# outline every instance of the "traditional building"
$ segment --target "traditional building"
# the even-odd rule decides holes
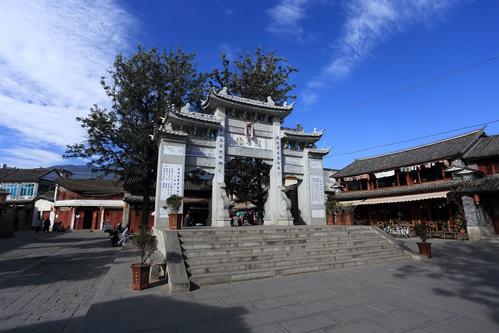
[[[226,88],[219,91],[212,90],[202,104],[203,112],[191,112],[188,104],[180,110],[171,112],[159,134],[160,136],[155,209],[155,227],[163,227],[167,225],[168,212],[163,207],[167,198],[173,194],[184,196],[191,190],[186,186],[186,173],[201,171],[212,176],[210,181],[205,182],[204,194],[198,192],[196,202],[185,201],[183,211],[186,212],[186,207],[199,207],[198,215],[202,224],[214,226],[230,226],[228,209],[231,204],[225,190],[225,162],[230,159],[239,156],[261,159],[271,165],[269,194],[265,206],[264,225],[288,225],[296,223],[315,224],[325,224],[323,157],[329,153],[329,149],[317,149],[316,142],[321,138],[323,131],[306,132],[299,126],[293,129],[282,127],[283,120],[293,111],[293,105],[276,105],[270,97],[265,102],[229,95]]]
[[[28,229],[31,227],[33,218],[44,213],[37,204],[37,199],[55,189],[55,179],[61,177],[67,177],[71,174],[65,170],[52,168],[44,168],[24,169],[4,167],[0,169],[0,188],[9,193],[5,203],[7,206],[2,218],[13,223],[16,230]],[[47,217],[50,212],[50,207],[44,216]]]
[[[65,229],[73,230],[86,229],[101,230],[103,225],[106,220],[114,226],[123,222],[123,208],[126,206],[124,201],[125,193],[121,184],[115,181],[96,179],[76,179],[60,178],[56,180],[57,186],[55,190],[55,199],[54,203],[56,220],[62,223]]]
[[[459,194],[469,194],[479,190],[478,186],[482,185],[489,189],[493,182],[491,177],[481,178],[486,173],[490,174],[495,172],[499,154],[499,146],[497,136],[488,137],[482,129],[441,141],[401,151],[368,158],[358,159],[334,175],[341,184],[342,191],[333,196],[343,207],[351,206],[355,223],[384,225],[388,223],[403,223],[411,226],[415,223],[428,222],[436,233],[445,233],[455,230],[454,217],[458,209],[458,205],[463,205],[469,227],[473,227],[465,197],[461,198]],[[496,197],[492,196],[490,202]]]
[[[472,178],[477,173],[473,173],[469,176],[469,181],[460,186],[456,191],[461,197],[462,202],[467,223],[467,228],[470,239],[479,239],[483,237],[489,237],[493,235],[499,235],[499,135],[492,136],[483,136],[464,156],[467,167],[457,171],[458,173],[469,174],[468,168],[474,170],[478,169],[481,173],[485,175],[483,178],[478,177]]]

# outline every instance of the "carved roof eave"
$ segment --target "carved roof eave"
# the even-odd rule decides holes
[[[187,134],[185,131],[166,129],[168,128],[163,128],[159,131],[159,135],[163,137],[169,137],[184,138],[188,136],[188,132]]]
[[[320,149],[309,149],[308,154],[309,152],[309,155],[319,156],[323,157],[329,154],[331,150],[331,148],[324,148]]]
[[[315,143],[321,139],[323,134],[323,131],[313,133],[299,132],[295,132],[286,130],[282,130],[282,138],[287,138],[292,139],[299,142]]]
[[[220,125],[220,120],[219,120],[215,118],[213,120],[205,119],[201,119],[191,115],[187,115],[183,113],[175,113],[171,112],[168,121],[173,124],[183,124],[199,126],[213,128],[218,128]]]
[[[316,137],[320,138],[323,136],[324,132],[324,130],[323,130],[316,132],[306,132],[294,131],[285,129],[285,130],[281,131],[285,134],[289,136],[308,137]]]
[[[219,94],[211,90],[206,100],[202,104],[203,109],[211,111],[215,109],[219,105],[224,106],[235,107],[239,107],[244,109],[276,116],[283,118],[290,114],[293,108],[293,105],[282,106],[270,105],[265,102],[256,101],[243,98],[235,96]]]

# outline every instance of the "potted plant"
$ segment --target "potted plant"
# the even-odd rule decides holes
[[[466,233],[466,222],[461,213],[459,212],[458,211],[455,215],[454,220],[456,227],[462,235]]]
[[[417,242],[420,254],[427,257],[427,258],[431,258],[431,243],[426,242],[426,241],[429,237],[429,229],[427,224],[425,223],[415,224],[415,230],[416,236],[420,238],[422,242]]]
[[[173,194],[175,195],[172,195],[166,199],[166,204],[165,209],[166,207],[169,211],[169,228],[172,229],[181,229],[182,214],[179,213],[180,207],[181,207],[183,198],[180,196]]]
[[[140,262],[135,263],[131,265],[132,271],[132,290],[140,290],[149,288],[149,278],[151,263],[147,261],[152,254],[156,251],[157,247],[157,240],[155,236],[148,232],[145,226],[142,226],[140,232],[134,237],[132,241],[135,246],[139,249],[140,255]]]

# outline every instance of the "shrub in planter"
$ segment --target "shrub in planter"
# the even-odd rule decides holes
[[[334,217],[336,213],[338,204],[337,203],[335,200],[327,200],[325,204],[326,208],[327,216],[327,224],[329,225],[333,225],[334,223]]]
[[[140,257],[140,262],[135,263],[131,265],[132,271],[132,290],[140,290],[149,288],[149,278],[151,263],[147,261],[152,254],[156,251],[157,247],[157,241],[156,236],[152,235],[146,228],[145,226],[142,226],[140,232],[134,237],[132,241],[135,246],[139,249]]]
[[[176,195],[172,195],[166,199],[166,204],[165,208],[169,210],[169,228],[172,229],[180,229],[181,227],[182,214],[179,214],[179,211],[182,204],[183,198],[183,197]]]
[[[460,212],[457,212],[455,215],[454,220],[456,227],[460,232],[460,233],[464,234],[466,231],[466,222],[465,220]]]
[[[424,256],[431,258],[431,243],[426,242],[429,237],[429,228],[427,224],[426,223],[422,223],[420,224],[416,224],[415,226],[415,230],[416,236],[420,238],[421,242],[417,243],[419,249],[419,253]]]

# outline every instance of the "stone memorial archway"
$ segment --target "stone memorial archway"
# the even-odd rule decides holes
[[[166,198],[173,194],[184,196],[186,172],[200,169],[212,175],[211,201],[209,205],[211,209],[209,218],[213,227],[229,226],[229,199],[225,191],[225,164],[228,159],[239,156],[261,159],[271,165],[269,191],[268,198],[265,204],[265,225],[292,225],[291,202],[286,194],[285,177],[294,177],[300,180],[297,187],[298,207],[303,224],[326,224],[324,184],[323,157],[329,153],[329,149],[317,149],[315,144],[322,137],[323,131],[305,132],[300,124],[295,128],[282,128],[281,123],[292,111],[293,105],[276,105],[270,97],[265,102],[229,95],[225,88],[217,92],[213,89],[202,104],[204,112],[191,112],[188,105],[171,112],[159,132],[160,139],[159,148],[155,211],[155,227],[167,227],[168,212],[163,208]]]

